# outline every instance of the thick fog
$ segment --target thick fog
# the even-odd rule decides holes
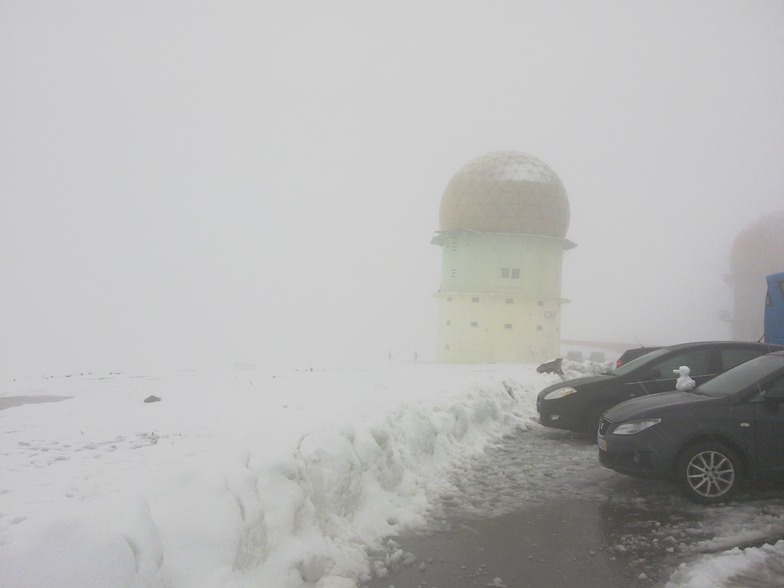
[[[433,357],[441,251],[429,242],[438,227],[439,199],[452,176],[471,159],[497,149],[529,153],[548,163],[564,181],[572,207],[568,238],[578,244],[564,259],[562,295],[572,301],[563,310],[562,335],[568,339],[658,343],[730,336],[720,313],[731,309],[731,290],[725,282],[733,240],[744,228],[784,206],[784,3],[777,1],[556,2],[550,1],[316,2],[0,1],[0,371],[50,372],[212,367],[283,362],[303,367],[360,361]]]

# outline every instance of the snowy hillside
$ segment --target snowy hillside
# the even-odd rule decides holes
[[[5,587],[233,587],[247,586],[345,588],[410,556],[383,548],[385,538],[425,524],[427,511],[442,494],[451,492],[449,473],[459,464],[482,451],[485,444],[517,429],[536,430],[535,393],[560,377],[536,373],[535,366],[458,366],[392,363],[375,368],[326,371],[183,373],[158,377],[118,374],[3,380],[0,396],[69,397],[57,402],[29,403],[0,410],[0,576]],[[694,582],[723,572],[721,566],[699,562],[698,567],[679,570],[676,585],[706,585]],[[732,554],[732,568],[770,555],[755,551]],[[568,376],[602,368],[589,362],[566,365]],[[784,545],[766,548],[779,558]]]

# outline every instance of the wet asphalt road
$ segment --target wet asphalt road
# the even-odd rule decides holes
[[[403,568],[391,577],[378,580],[366,585],[375,588],[394,586],[398,588],[427,586],[440,588],[497,586],[510,588],[571,586],[589,588],[652,585],[650,580],[637,584],[639,572],[608,551],[598,520],[599,510],[578,501],[559,501],[495,518],[475,521],[456,531],[437,533],[422,537],[413,537],[403,541],[403,547],[417,556],[417,563]]]
[[[591,440],[564,432],[536,429],[506,438],[455,476],[456,492],[441,497],[441,503],[431,514],[432,524],[426,533],[396,538],[392,545],[411,555],[404,564],[387,566],[389,576],[369,581],[363,588],[408,588],[533,587],[618,588],[662,586],[678,564],[674,546],[694,533],[704,512],[684,502],[668,483],[636,480],[616,474],[598,465],[596,448]]]

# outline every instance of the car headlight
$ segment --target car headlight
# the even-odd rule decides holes
[[[612,431],[612,434],[621,435],[633,435],[645,430],[661,422],[661,418],[654,418],[650,419],[642,419],[625,422],[617,426],[615,430]]]
[[[572,387],[562,387],[548,393],[542,398],[545,400],[552,400],[562,398],[573,394],[578,391]]]

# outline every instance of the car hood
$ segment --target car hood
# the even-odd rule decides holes
[[[702,396],[687,392],[666,392],[637,398],[620,403],[607,411],[604,416],[612,422],[619,422],[629,420],[659,416],[670,411],[682,409],[684,405],[695,404],[710,400],[710,397]]]
[[[538,393],[538,398],[541,399],[549,392],[562,388],[571,386],[577,388],[581,391],[585,388],[592,386],[594,384],[604,382],[613,378],[616,376],[604,375],[598,375],[596,376],[587,376],[568,380],[548,386]]]

